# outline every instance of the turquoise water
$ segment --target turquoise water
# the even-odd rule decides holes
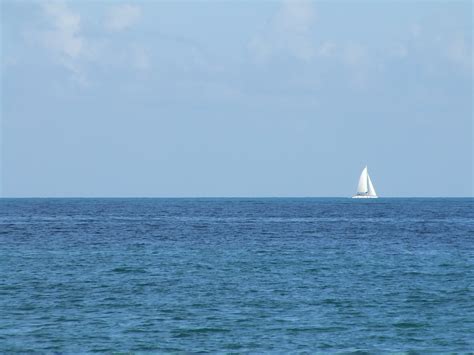
[[[221,352],[440,351],[474,351],[474,199],[389,199],[367,200],[335,199],[0,199],[0,351],[86,352],[91,351]]]

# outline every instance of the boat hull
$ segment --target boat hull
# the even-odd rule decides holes
[[[361,195],[360,195],[356,195],[352,196],[352,198],[361,199],[371,199],[378,198],[378,196]]]

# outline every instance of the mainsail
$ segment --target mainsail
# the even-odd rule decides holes
[[[367,165],[363,170],[360,176],[356,194],[353,198],[377,198],[377,195],[375,189],[368,173]]]
[[[360,176],[357,190],[357,194],[363,194],[367,193],[368,189],[368,179],[367,167],[365,167],[362,172]]]

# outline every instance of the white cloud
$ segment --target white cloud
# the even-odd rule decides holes
[[[42,37],[44,44],[52,50],[56,51],[65,56],[72,58],[80,56],[84,48],[84,40],[80,33],[80,23],[81,19],[79,14],[75,13],[67,7],[65,3],[61,2],[44,2],[42,5],[43,10],[50,20],[52,29],[44,32]]]
[[[81,19],[80,15],[69,8],[65,2],[61,1],[46,1],[41,3],[42,9],[49,23],[49,28],[43,31],[38,32],[37,37],[42,45],[51,51],[55,60],[64,67],[71,73],[73,80],[82,85],[88,84],[86,78],[81,68],[79,61],[85,54],[87,42],[81,33]]]
[[[138,21],[141,15],[141,8],[134,5],[124,4],[110,8],[106,16],[105,27],[108,31],[115,32],[121,31],[131,27]]]
[[[316,53],[316,49],[311,40],[311,29],[315,21],[315,13],[311,1],[307,0],[285,0],[281,6],[262,32],[253,38],[248,45],[258,59],[263,61],[272,55],[279,52],[283,52],[302,60],[307,61],[311,59]]]
[[[302,35],[307,35],[309,30],[310,30],[315,18],[314,10],[311,2],[307,0],[285,0],[274,18],[274,23],[276,30],[293,35],[297,34]]]
[[[308,0],[284,0],[278,10],[266,25],[262,31],[250,40],[249,47],[258,61],[264,62],[273,55],[284,53],[305,62],[307,62],[317,57],[330,57],[335,55],[338,50],[337,44],[330,40],[316,41],[314,37],[314,28],[317,22],[316,13],[312,1]]]
[[[319,68],[312,72],[313,76],[311,80],[315,81],[316,72],[322,72],[329,61],[342,65],[347,69],[349,85],[359,89],[365,88],[368,83],[368,75],[371,69],[370,64],[371,60],[368,47],[355,41],[349,41],[345,43],[338,43],[329,39],[315,38],[318,34],[315,27],[317,23],[315,10],[311,1],[307,0],[285,0],[271,19],[262,32],[253,38],[249,46],[258,61],[265,62],[274,56],[281,54],[289,55],[303,62],[314,62],[318,59]]]
[[[85,36],[82,31],[81,15],[70,7],[67,2],[60,0],[40,2],[40,6],[43,11],[46,27],[25,32],[28,39],[33,40],[48,50],[54,62],[67,70],[75,82],[83,86],[89,84],[86,73],[91,63],[106,65],[117,62],[117,52],[121,52],[114,46],[113,39],[103,35]],[[138,20],[140,13],[140,7],[128,5],[121,5],[113,8],[108,12],[107,25],[108,30],[118,31],[129,27]],[[119,47],[132,49],[123,55],[127,58],[127,66],[140,70],[148,70],[151,66],[151,61],[148,52],[142,47],[130,44],[126,45],[122,43]]]

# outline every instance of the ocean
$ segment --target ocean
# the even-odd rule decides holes
[[[220,199],[0,199],[0,352],[184,352],[322,353],[333,352],[474,352],[474,199],[400,199],[354,200],[347,198],[277,198],[271,199],[224,198]]]

